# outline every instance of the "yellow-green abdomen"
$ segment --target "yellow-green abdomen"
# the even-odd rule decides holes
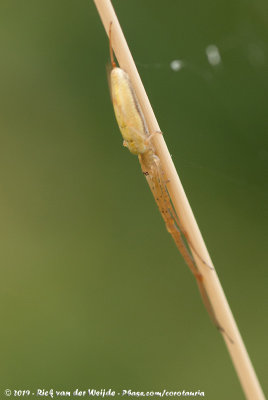
[[[112,100],[117,121],[124,140],[124,144],[129,149],[131,153],[138,155],[148,151],[148,130],[144,118],[128,76],[127,73],[120,68],[113,68],[111,72],[110,79]]]

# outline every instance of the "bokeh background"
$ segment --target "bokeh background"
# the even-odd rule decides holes
[[[1,400],[5,388],[35,390],[39,388],[69,390],[93,388],[146,390],[203,390],[207,399],[244,398],[222,338],[214,328],[203,306],[194,280],[166,231],[135,157],[122,147],[122,140],[114,117],[107,85],[105,66],[109,59],[107,38],[92,0],[0,0],[0,102],[1,144],[0,148],[1,232]],[[194,1],[114,0],[113,3],[170,150],[260,380],[267,390],[267,265],[266,219],[267,203],[267,121],[268,9],[266,0],[244,1]],[[222,61],[215,67],[208,62],[206,47],[217,45]],[[177,72],[170,68],[171,60],[182,60],[184,67]]]

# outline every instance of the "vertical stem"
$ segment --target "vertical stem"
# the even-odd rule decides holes
[[[265,398],[244,344],[231,311],[216,272],[202,262],[203,259],[208,265],[213,265],[203,239],[184,191],[166,144],[162,135],[154,135],[153,139],[155,148],[160,159],[163,170],[169,180],[168,186],[168,190],[175,209],[190,240],[196,252],[193,252],[194,258],[197,265],[204,278],[204,285],[210,302],[220,324],[226,333],[223,337],[245,394],[247,399],[252,400],[264,400]],[[123,69],[128,73],[140,104],[149,129],[151,133],[161,130],[160,129],[132,57],[110,0],[94,0],[94,1],[107,34],[109,34],[109,28],[111,21],[113,25],[113,48],[120,66]],[[200,257],[196,256],[197,252]]]

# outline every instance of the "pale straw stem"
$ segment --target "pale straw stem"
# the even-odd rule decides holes
[[[166,144],[162,135],[154,135],[153,139],[155,147],[165,174],[169,179],[168,188],[172,202],[184,228],[187,233],[194,248],[200,257],[193,254],[197,265],[204,278],[204,283],[208,296],[218,320],[220,324],[224,329],[223,337],[230,355],[247,400],[263,400],[265,398],[237,326],[229,306],[216,272],[212,270],[200,260],[203,259],[208,265],[213,266],[205,244],[184,191]],[[148,126],[151,133],[161,130],[160,129],[139,75],[116,15],[110,0],[94,0],[96,6],[105,29],[108,35],[110,23],[112,22],[112,43],[115,54],[121,68],[127,72],[130,78],[141,106],[143,112]]]

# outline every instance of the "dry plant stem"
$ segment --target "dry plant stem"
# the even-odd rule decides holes
[[[261,400],[265,398],[234,319],[215,270],[211,270],[202,260],[207,264],[211,266],[213,265],[200,232],[168,150],[162,135],[154,135],[152,139],[164,171],[169,180],[167,187],[175,209],[194,249],[193,254],[197,265],[204,278],[204,285],[214,311],[220,324],[224,329],[223,337],[247,399],[254,400]],[[113,30],[113,48],[120,66],[123,69],[128,73],[145,117],[150,133],[160,131],[160,129],[142,83],[110,0],[94,0],[96,6],[108,36],[110,23],[112,22]],[[195,254],[198,253],[199,257]]]

